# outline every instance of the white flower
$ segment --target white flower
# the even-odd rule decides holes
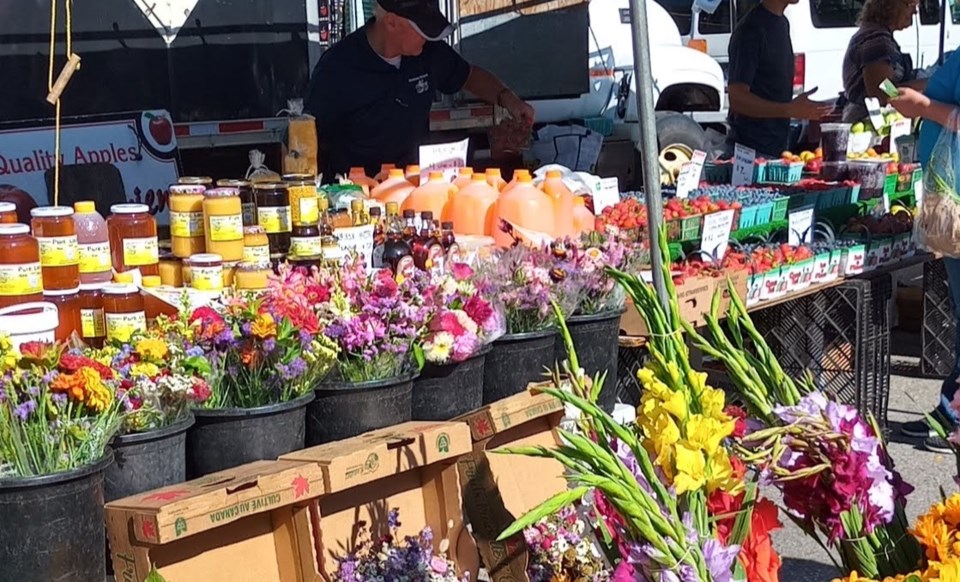
[[[441,287],[443,295],[448,297],[453,295],[457,292],[458,288],[458,282],[452,277],[445,277],[442,283]]]
[[[424,343],[423,347],[426,360],[435,363],[446,363],[449,359],[453,348],[454,340],[453,335],[448,332],[438,332],[433,336],[432,340]]]
[[[565,553],[570,547],[566,539],[562,536],[557,538],[554,544],[552,549],[555,549],[561,554]]]
[[[454,313],[461,326],[465,328],[468,333],[472,335],[476,335],[478,331],[478,325],[462,310],[455,310],[451,312]]]

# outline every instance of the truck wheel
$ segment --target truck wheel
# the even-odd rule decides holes
[[[691,160],[694,150],[702,149],[706,134],[699,124],[689,117],[675,112],[657,112],[656,117],[657,133],[662,183],[670,185],[674,184],[681,168],[684,163]]]

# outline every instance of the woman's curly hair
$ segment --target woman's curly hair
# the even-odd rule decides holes
[[[882,26],[889,26],[895,21],[902,11],[912,11],[910,0],[865,0],[858,19],[858,25],[868,24],[874,24]]]

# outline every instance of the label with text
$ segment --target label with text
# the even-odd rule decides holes
[[[788,243],[792,246],[796,246],[805,243],[812,242],[814,227],[814,208],[808,208],[790,212],[788,219],[789,226]]]
[[[199,237],[204,235],[204,221],[202,212],[180,212],[170,210],[170,230],[172,236],[186,238]]]
[[[123,240],[123,245],[124,265],[128,267],[133,267],[157,264],[159,261],[159,249],[157,237],[146,237],[144,238],[128,238]]]
[[[32,263],[0,265],[0,295],[5,297],[38,294],[42,293],[42,285],[41,266],[39,262]]]
[[[210,230],[209,237],[211,241],[222,242],[238,241],[243,239],[243,222],[242,215],[209,216],[209,226]]]
[[[298,257],[313,257],[322,254],[322,248],[321,239],[318,235],[313,237],[291,237],[290,242],[290,255]]]
[[[735,144],[734,161],[732,172],[732,186],[747,186],[752,185],[754,177],[754,168],[756,157],[756,151],[740,144]]]
[[[710,257],[719,260],[723,258],[727,250],[735,212],[734,210],[726,210],[705,215],[703,225],[703,232],[701,240],[701,251]]]
[[[106,336],[108,340],[113,341],[127,342],[135,332],[146,332],[146,317],[144,311],[139,311],[130,313],[105,313],[105,318]]]
[[[278,207],[258,207],[258,221],[260,226],[269,234],[278,234],[291,232],[292,228],[290,210],[290,206],[282,206]]]
[[[106,334],[106,326],[104,314],[104,309],[80,309],[81,321],[81,329],[82,337],[87,338],[103,338]]]
[[[270,261],[270,254],[269,245],[260,245],[258,246],[245,246],[243,251],[242,262],[254,264],[257,264]]]
[[[190,267],[191,279],[191,286],[195,289],[203,291],[221,291],[224,286],[223,266],[199,266],[193,265]]]
[[[73,236],[53,237],[36,237],[39,244],[40,256],[40,262],[43,267],[59,267],[77,265],[79,261],[79,252],[77,238],[74,234]]]
[[[79,244],[79,269],[81,274],[85,274],[100,273],[111,270],[112,264],[109,241],[100,243]]]
[[[677,180],[677,198],[687,198],[692,191],[699,187],[703,168],[706,158],[706,153],[696,149],[690,161],[683,164]]]

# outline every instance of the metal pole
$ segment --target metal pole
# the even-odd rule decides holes
[[[655,113],[653,98],[653,81],[650,74],[651,62],[646,4],[646,0],[630,0],[630,14],[633,40],[634,74],[640,134],[639,146],[643,170],[643,179],[648,221],[648,228],[654,288],[665,310],[669,311],[669,300],[665,284],[659,237],[663,213]]]
[[[937,63],[938,65],[942,65],[944,60],[945,48],[946,26],[947,16],[948,12],[947,7],[949,0],[943,0],[941,3],[939,47],[939,53]]]

